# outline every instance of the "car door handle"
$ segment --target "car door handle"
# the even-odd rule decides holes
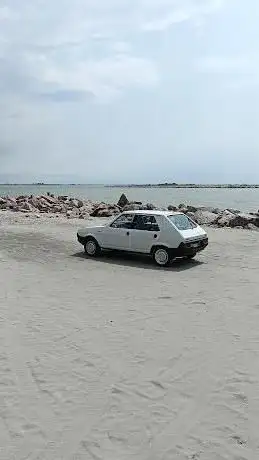
[[[128,237],[130,233],[128,230],[126,234]]]

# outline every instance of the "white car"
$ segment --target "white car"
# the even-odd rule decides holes
[[[77,237],[79,243],[83,245],[87,255],[93,257],[99,255],[102,249],[107,250],[116,250],[137,253],[150,254],[153,258],[156,264],[160,266],[166,266],[174,259],[178,257],[182,257],[191,259],[208,245],[208,237],[206,232],[196,223],[183,213],[177,212],[136,210],[123,212],[112,221],[107,224],[93,227],[88,227],[78,230]]]

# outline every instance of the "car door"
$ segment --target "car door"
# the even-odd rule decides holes
[[[108,226],[107,226],[102,234],[102,241],[101,246],[105,249],[123,250],[128,251],[130,250],[130,230],[132,227],[132,223],[134,218],[133,214],[123,214],[120,216]]]
[[[130,244],[132,252],[146,253],[150,253],[152,247],[159,239],[160,231],[159,226],[154,215],[136,215],[133,222],[133,228],[130,232]]]

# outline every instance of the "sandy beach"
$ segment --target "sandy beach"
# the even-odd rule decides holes
[[[76,228],[93,223],[89,221],[27,217],[1,212],[0,220],[0,460],[249,460],[259,458],[258,422],[259,412],[259,255],[258,251],[259,233],[253,231],[208,228],[210,245],[194,262],[177,261],[169,269],[157,269],[149,259],[106,255],[96,260],[87,259],[76,239]]]

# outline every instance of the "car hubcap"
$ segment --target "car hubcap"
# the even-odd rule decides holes
[[[168,254],[165,250],[161,249],[160,249],[155,252],[155,258],[156,262],[160,265],[165,265],[168,261]]]
[[[94,255],[96,251],[96,245],[94,241],[90,241],[86,243],[86,252],[90,255]]]

